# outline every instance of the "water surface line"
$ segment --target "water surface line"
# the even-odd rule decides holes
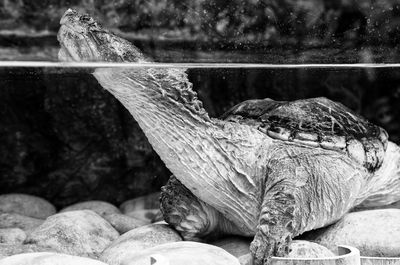
[[[24,67],[31,68],[201,68],[243,68],[247,69],[256,68],[260,69],[267,68],[273,69],[282,68],[361,68],[400,68],[400,63],[365,63],[343,64],[278,64],[256,63],[141,63],[124,63],[102,62],[62,62],[40,61],[0,61],[0,67],[5,68],[20,68]]]

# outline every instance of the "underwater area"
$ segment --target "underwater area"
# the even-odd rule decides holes
[[[172,174],[149,143],[143,132],[124,106],[102,87],[92,75],[96,68],[90,65],[81,67],[50,67],[28,62],[26,67],[9,66],[0,68],[1,100],[0,139],[1,145],[0,194],[29,194],[44,198],[60,209],[92,209],[105,215],[121,234],[135,231],[149,235],[169,233],[165,231],[142,231],[138,228],[130,230],[138,225],[163,220],[158,209],[159,191]],[[194,67],[186,69],[188,77],[210,117],[218,118],[233,106],[248,99],[270,98],[280,101],[289,101],[308,98],[325,97],[343,104],[387,131],[392,142],[399,144],[400,140],[399,100],[400,94],[400,75],[398,66],[367,65],[363,67],[339,66],[288,66],[217,64],[175,64],[176,67]],[[241,264],[253,264],[249,256],[243,255],[250,241],[246,238],[228,239],[209,242],[236,254]],[[120,243],[102,254],[101,259],[111,265],[116,258],[114,251],[133,246]],[[113,220],[107,211],[121,211],[134,220],[133,226]],[[351,260],[348,264],[356,264],[360,260],[354,257],[358,250],[341,248],[338,253]],[[120,65],[107,70],[117,72],[121,69],[134,72],[149,67],[144,65],[125,68]],[[44,251],[42,247],[33,248],[29,247],[11,253]],[[309,231],[298,239],[315,240],[315,235]],[[361,264],[377,264],[381,258],[368,258]],[[301,245],[301,241],[294,241],[295,248],[309,248]],[[399,208],[398,203],[393,203],[382,208]],[[107,209],[112,205],[120,206],[120,210]],[[174,235],[165,242],[179,240]],[[172,64],[167,68],[161,64],[160,70],[171,69]],[[87,255],[75,252],[67,252],[78,256]],[[94,201],[93,205],[85,205],[86,201]],[[163,249],[154,249],[163,256]],[[292,264],[284,260],[280,264]],[[209,257],[207,252],[200,257]],[[232,264],[225,261],[217,264]],[[164,260],[156,255],[156,260]],[[106,202],[110,205],[96,204]],[[128,254],[123,258],[131,259]],[[355,225],[360,226],[357,219]]]
[[[43,196],[51,201],[58,207],[64,207],[75,202],[94,199],[107,201],[118,204],[130,198],[157,191],[165,184],[171,174],[151,147],[142,131],[129,113],[114,97],[101,87],[92,75],[94,68],[26,67],[4,67],[0,69],[1,98],[1,146],[2,150],[0,192],[27,192]],[[269,98],[280,101],[289,101],[306,98],[325,97],[343,104],[386,130],[394,143],[400,143],[400,73],[398,67],[375,68],[371,67],[320,67],[294,66],[290,67],[244,64],[229,68],[229,64],[202,68],[191,68],[186,70],[188,77],[210,117],[218,118],[236,104],[246,100]]]
[[[225,265],[337,265],[400,265],[400,85],[400,3],[395,0],[323,1],[313,0],[257,1],[167,0],[156,1],[100,0],[48,0],[40,2],[0,0],[0,265],[29,264],[148,265],[198,265],[202,264]],[[255,99],[269,99],[258,105],[253,102],[236,107],[239,103]]]

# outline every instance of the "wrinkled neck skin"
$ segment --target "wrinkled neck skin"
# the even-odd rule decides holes
[[[191,85],[183,69],[103,69],[95,70],[94,75],[101,85],[115,96],[129,111],[138,123],[156,152],[175,176],[196,196],[219,211],[231,220],[240,220],[240,228],[244,234],[251,234],[256,225],[261,194],[261,176],[265,174],[260,158],[258,150],[268,144],[268,137],[249,126],[209,118],[195,94],[191,89]]]

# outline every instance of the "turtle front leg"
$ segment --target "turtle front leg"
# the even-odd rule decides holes
[[[263,200],[256,234],[250,246],[250,249],[254,257],[254,265],[270,264],[272,256],[282,257],[288,254],[290,250],[290,244],[292,239],[297,233],[299,225],[297,220],[299,220],[296,216],[299,208],[296,204],[295,194],[296,190],[291,183],[283,180],[266,190]]]
[[[160,200],[162,213],[165,221],[177,230],[185,240],[197,241],[201,241],[205,239],[211,239],[226,233],[234,233],[235,229],[234,225],[213,208],[200,200],[195,196],[175,177],[173,175],[164,187],[163,186]]]

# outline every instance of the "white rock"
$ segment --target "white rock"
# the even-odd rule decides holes
[[[160,204],[159,200],[160,198],[160,194],[161,193],[157,192],[156,193],[152,193],[148,195],[139,197],[126,201],[120,205],[119,209],[120,208],[121,212],[125,214],[131,212],[140,210],[151,209],[158,209],[160,208]]]
[[[109,214],[102,217],[105,219],[121,234],[125,233],[131,230],[148,224],[148,223],[142,220],[136,219],[129,216],[123,214],[113,213],[114,214]]]
[[[326,228],[320,229],[316,231],[308,233],[306,239],[313,240],[318,243],[325,246],[334,251],[337,245],[348,245],[359,249],[362,256],[367,256],[400,257],[400,209],[383,209],[381,210],[374,210],[355,212],[349,213],[336,223]]]
[[[139,253],[133,253],[129,256],[126,256],[124,260],[119,264],[124,265],[148,265],[152,259],[155,264],[184,265],[240,265],[238,259],[223,249],[212,245],[187,241],[183,241],[181,242],[177,242],[164,244],[144,250]]]
[[[66,207],[61,210],[60,213],[69,211],[86,210],[91,210],[102,216],[108,215],[110,214],[121,213],[119,209],[115,206],[107,202],[93,200],[91,201],[80,202]]]
[[[157,224],[152,224],[133,229],[126,233],[121,236],[111,244],[108,248],[104,250],[99,259],[111,265],[117,265],[121,264],[121,261],[125,259],[125,257],[142,252],[142,250],[162,244],[174,242],[182,240],[178,233],[167,225]]]
[[[212,244],[220,247],[239,259],[239,262],[243,265],[252,264],[252,256],[249,248],[252,238],[249,238],[232,236],[218,240],[212,243]],[[291,244],[289,254],[285,257],[294,259],[297,258],[317,258],[332,257],[336,255],[325,247],[321,245],[312,242],[301,240],[293,240]]]
[[[302,240],[294,240],[291,245],[291,248],[289,254],[286,258],[319,258],[332,257],[336,256],[334,253],[327,248],[319,244],[308,241]]]
[[[163,220],[163,218],[160,209],[160,193],[156,192],[148,195],[135,198],[127,201],[121,204],[120,207],[121,212],[131,217],[145,221],[149,223],[152,223]]]
[[[34,245],[28,244],[23,244],[23,245],[19,243],[15,244],[4,244],[0,243],[0,259],[10,256],[23,253],[44,252],[55,252],[57,251],[51,249],[51,248],[42,247]]]
[[[16,228],[3,228],[5,229],[0,229],[0,243],[14,244],[19,243],[23,244],[22,243],[26,238],[26,234],[22,229]]]
[[[39,219],[18,214],[14,213],[0,213],[0,228],[19,228],[25,231],[25,232],[29,232],[42,224],[44,221],[43,219]]]
[[[56,213],[56,210],[54,206],[46,200],[39,197],[25,194],[5,194],[0,196],[0,212],[12,213],[16,213],[22,215],[36,218],[40,219],[44,219]]]
[[[104,219],[93,211],[87,210],[75,211],[60,213],[50,217],[40,226],[33,231],[28,237],[26,242],[40,246],[54,249],[58,252],[72,255],[87,256],[95,256],[99,254],[119,236],[119,233]]]
[[[108,265],[104,263],[97,260],[81,257],[68,255],[64,254],[47,252],[41,252],[37,253],[28,253],[11,256],[0,260],[0,265]]]
[[[163,220],[163,218],[160,209],[146,209],[142,210],[132,211],[124,214],[133,218],[141,220],[148,223],[152,223],[157,222]]]

